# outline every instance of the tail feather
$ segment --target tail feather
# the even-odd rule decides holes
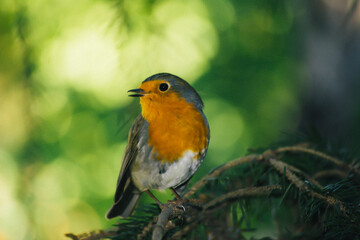
[[[125,188],[118,201],[116,201],[108,211],[106,214],[106,219],[111,219],[118,216],[122,217],[126,217],[130,216],[134,209],[141,195],[132,183],[129,183]]]

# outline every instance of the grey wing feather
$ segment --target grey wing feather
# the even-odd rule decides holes
[[[144,125],[144,120],[140,114],[135,121],[132,127],[129,132],[128,144],[125,150],[121,170],[118,178],[114,200],[114,202],[106,214],[106,218],[109,219],[119,216],[123,217],[127,217],[131,215],[141,194],[133,183],[131,179],[130,169],[137,155],[138,147],[139,134]]]
[[[143,125],[144,121],[144,120],[141,114],[140,114],[135,121],[131,128],[129,132],[128,142],[124,155],[120,173],[118,178],[115,196],[114,199],[115,204],[120,198],[122,194],[126,184],[130,177],[130,168],[137,154],[138,149],[137,145],[139,137],[139,133]]]

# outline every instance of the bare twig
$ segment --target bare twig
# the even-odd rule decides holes
[[[157,218],[157,221],[155,225],[154,225],[152,237],[153,240],[158,240],[162,239],[168,229],[173,227],[173,225],[169,220],[174,218],[184,213],[184,209],[186,209],[179,205],[175,202],[169,201],[164,205],[160,214]]]
[[[162,210],[159,216],[158,215],[158,220],[156,224],[154,225],[152,237],[153,240],[158,240],[162,239],[162,238],[165,233],[165,227],[168,222],[170,218],[173,214],[173,208],[167,205],[165,205],[165,206]]]

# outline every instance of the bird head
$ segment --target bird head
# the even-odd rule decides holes
[[[140,102],[144,112],[144,108],[150,108],[154,107],[158,108],[160,104],[161,105],[172,105],[174,108],[181,105],[180,102],[184,101],[190,104],[199,110],[202,110],[203,106],[203,103],[200,97],[193,87],[181,78],[171,74],[167,73],[160,73],[152,76],[143,81],[139,87],[139,88],[130,90],[127,92],[132,93],[128,96],[136,97],[140,97]]]

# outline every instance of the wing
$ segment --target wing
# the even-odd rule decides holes
[[[118,178],[115,196],[114,198],[114,202],[117,203],[121,197],[124,191],[125,185],[129,184],[130,178],[130,168],[134,161],[138,151],[138,147],[137,145],[139,137],[139,134],[141,130],[144,125],[144,120],[141,114],[140,114],[135,121],[131,128],[129,132],[128,143],[126,148],[125,151],[123,159],[120,173]]]
[[[140,198],[141,192],[136,188],[131,179],[130,172],[131,167],[134,162],[136,157],[138,153],[138,144],[140,136],[140,132],[145,128],[145,121],[140,114],[135,121],[132,127],[129,132],[128,144],[125,150],[121,170],[118,178],[115,196],[113,205],[111,206],[106,215],[106,218],[109,219],[113,218],[117,216],[126,217],[130,216],[134,209],[139,198]]]

